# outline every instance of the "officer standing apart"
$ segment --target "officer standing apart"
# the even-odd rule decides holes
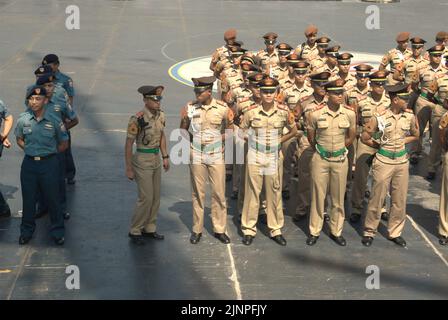
[[[45,89],[41,86],[33,86],[27,94],[30,110],[20,115],[15,131],[17,143],[25,152],[25,157],[22,163],[20,176],[23,202],[23,214],[21,226],[21,233],[18,244],[25,244],[30,241],[35,229],[35,208],[38,190],[42,193],[47,203],[51,221],[50,234],[57,245],[64,245],[64,220],[60,206],[59,195],[59,175],[53,174],[59,170],[58,152],[62,152],[68,147],[68,137],[64,122],[45,111],[45,106],[48,102]]]
[[[1,99],[0,101],[0,129],[2,126],[2,122],[4,122],[3,129],[0,134],[0,157],[2,156],[2,152],[4,147],[8,148],[12,145],[8,139],[8,136],[12,127],[13,123],[13,116],[10,114],[6,105]],[[0,218],[5,217],[10,217],[11,215],[10,209],[0,190]]]
[[[230,238],[226,235],[227,213],[227,208],[225,194],[225,169],[223,141],[227,138],[223,130],[228,129],[233,130],[233,112],[224,102],[213,98],[212,93],[213,84],[217,78],[212,77],[192,78],[196,100],[188,103],[181,111],[181,121],[180,128],[187,131],[191,128],[192,133],[188,131],[188,138],[191,143],[190,154],[190,165],[192,193],[193,217],[193,226],[190,242],[195,245],[200,241],[202,234],[204,221],[205,195],[207,187],[207,180],[210,180],[210,184],[212,196],[212,204],[211,211],[214,236],[224,244],[230,243]]]
[[[48,65],[51,67],[54,73],[55,83],[63,87],[66,91],[69,98],[69,102],[72,107],[73,105],[75,92],[72,78],[67,75],[59,70],[60,64],[59,57],[55,54],[48,54],[43,58],[42,63],[43,66]],[[74,178],[76,173],[76,169],[71,150],[71,138],[70,133],[68,130],[69,140],[69,144],[67,149],[65,152],[66,158],[66,176],[68,184],[74,184],[75,182]]]
[[[265,77],[260,83],[261,103],[253,105],[244,115],[240,129],[249,129],[247,165],[246,170],[245,195],[241,224],[243,235],[243,244],[250,245],[257,231],[256,226],[258,218],[260,199],[260,194],[264,185],[265,190],[267,207],[267,223],[271,239],[283,246],[287,244],[281,232],[284,222],[281,191],[282,186],[283,156],[281,152],[281,144],[295,136],[297,132],[293,114],[287,106],[279,104],[276,100],[279,83],[274,78]],[[290,131],[283,135],[284,128]]]
[[[130,227],[129,236],[135,244],[141,245],[144,244],[143,238],[149,238],[159,240],[163,240],[164,236],[156,232],[156,224],[157,216],[160,205],[161,173],[161,166],[160,153],[162,156],[163,167],[167,172],[169,169],[169,156],[167,150],[166,138],[164,133],[165,123],[165,116],[160,106],[162,98],[163,86],[142,86],[137,91],[143,95],[144,108],[129,120],[125,150],[126,176],[131,180],[136,180],[138,191],[138,197]],[[135,141],[136,145],[136,152],[132,155],[132,148]]]
[[[345,214],[344,205],[344,197],[346,186],[348,163],[347,157],[348,151],[356,136],[356,115],[352,108],[344,104],[344,82],[341,78],[324,85],[328,94],[328,101],[315,108],[307,118],[308,138],[310,143],[316,150],[311,163],[311,191],[310,230],[310,234],[307,240],[307,245],[314,245],[319,237],[324,221],[324,206],[327,190],[329,190],[331,202],[330,219],[330,236],[338,245],[346,246],[346,241],[342,235]]]
[[[366,125],[361,137],[363,143],[378,150],[373,161],[372,168],[373,185],[371,198],[368,205],[364,226],[364,232],[362,240],[363,245],[370,246],[376,233],[381,217],[381,211],[387,191],[390,185],[391,203],[390,216],[388,222],[388,239],[401,246],[407,246],[401,235],[406,219],[406,202],[409,173],[409,163],[406,145],[418,140],[419,134],[418,123],[411,109],[406,109],[410,96],[408,89],[408,83],[390,86],[385,86],[391,101],[389,109],[377,112]],[[373,138],[377,131],[382,135],[378,140]]]

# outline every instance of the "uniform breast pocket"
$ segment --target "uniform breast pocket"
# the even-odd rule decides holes
[[[261,128],[262,126],[262,122],[259,120],[253,120],[251,123],[251,127],[256,128]]]
[[[218,118],[214,118],[211,120],[211,124],[214,129],[218,129],[221,128],[222,124],[222,119]]]
[[[54,130],[52,129],[47,128],[43,130],[42,131],[42,135],[46,137],[52,137],[54,134]]]
[[[284,122],[282,121],[277,121],[273,123],[274,128],[279,129],[277,128],[282,128],[284,126]]]
[[[329,125],[328,121],[324,120],[318,120],[317,125],[318,128],[321,129],[325,129],[329,127]]]
[[[407,121],[403,123],[401,127],[403,131],[409,131],[411,126],[410,127],[410,123],[411,122]]]
[[[338,127],[342,129],[348,129],[350,125],[348,121],[344,120],[340,122],[339,121]]]
[[[373,110],[369,109],[365,108],[367,109],[363,109],[361,114],[363,118],[364,117],[371,117],[372,115],[372,111]]]

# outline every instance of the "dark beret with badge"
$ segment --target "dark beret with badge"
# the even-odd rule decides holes
[[[39,77],[46,74],[53,74],[53,69],[48,65],[43,65],[39,67],[34,71],[34,74],[38,77]]]
[[[42,75],[38,77],[36,81],[36,85],[43,85],[47,83],[52,83],[54,79],[54,76],[51,74],[42,74]]]
[[[47,93],[44,87],[39,85],[32,85],[27,91],[26,95],[26,99],[28,99],[32,96],[36,95],[43,96],[45,97]]]

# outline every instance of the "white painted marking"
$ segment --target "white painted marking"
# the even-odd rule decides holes
[[[236,268],[232,251],[231,246],[229,243],[227,246],[230,261],[231,265],[232,275],[231,273],[230,279],[233,283],[234,285],[234,289],[236,294],[237,300],[242,300],[242,296],[241,291],[240,284],[238,280],[238,276]]]
[[[438,257],[442,260],[444,264],[448,267],[448,262],[442,254],[434,245],[429,239],[426,235],[421,229],[417,223],[413,220],[413,218],[408,215],[407,216],[407,217],[410,221],[412,226],[418,231],[423,238],[433,250]]]

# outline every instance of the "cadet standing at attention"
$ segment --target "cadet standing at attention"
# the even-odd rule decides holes
[[[256,226],[258,219],[260,199],[260,194],[264,185],[266,197],[267,224],[271,238],[280,245],[285,246],[286,242],[280,231],[284,223],[281,191],[282,186],[283,156],[281,152],[281,144],[294,136],[297,131],[293,114],[287,106],[279,104],[276,100],[279,83],[274,78],[265,77],[260,83],[261,103],[253,105],[245,114],[240,126],[241,129],[249,129],[248,150],[247,158],[245,196],[241,224],[243,235],[243,244],[250,245],[257,232]],[[283,128],[288,128],[289,133],[283,134]]]
[[[127,131],[127,136],[125,146],[125,153],[126,175],[130,181],[136,179],[138,191],[138,197],[130,227],[129,236],[135,244],[140,245],[144,244],[144,238],[163,240],[164,236],[156,232],[156,224],[157,216],[160,205],[161,175],[161,164],[167,172],[169,169],[169,158],[164,130],[165,126],[165,116],[161,108],[162,93],[165,88],[162,86],[142,86],[137,91],[143,95],[144,108],[135,115],[130,118]],[[135,141],[137,147],[136,152],[132,155],[132,148]],[[160,158],[162,156],[162,164]]]
[[[4,147],[8,148],[12,145],[8,139],[8,136],[12,127],[13,123],[13,116],[9,112],[7,107],[4,102],[0,99],[0,130],[2,126],[2,122],[4,122],[3,129],[0,134],[0,157],[2,156],[2,152]],[[10,209],[0,190],[0,218],[5,217],[10,217],[11,215]]]
[[[20,176],[23,202],[23,212],[19,244],[27,244],[31,239],[36,226],[34,217],[38,191],[42,192],[47,203],[51,221],[50,234],[57,245],[64,245],[64,219],[60,208],[59,189],[59,176],[54,173],[59,171],[59,162],[57,156],[57,152],[62,152],[68,147],[68,137],[64,122],[45,111],[45,106],[48,102],[45,88],[41,86],[32,86],[27,94],[28,102],[30,110],[20,115],[15,131],[17,143],[26,153],[22,163]]]
[[[307,240],[307,245],[314,245],[317,241],[323,226],[324,218],[324,207],[326,195],[329,189],[331,202],[330,215],[330,238],[340,245],[345,247],[346,241],[342,235],[342,231],[345,217],[344,202],[348,166],[347,153],[356,136],[356,118],[355,111],[344,103],[344,82],[341,78],[324,85],[328,95],[328,101],[324,101],[320,106],[315,108],[307,117],[308,139],[311,145],[316,150],[311,163],[311,175],[312,179],[310,221],[309,226],[310,234]]]
[[[406,109],[410,96],[407,83],[385,87],[389,95],[391,102],[390,106],[387,110],[379,111],[367,122],[361,137],[363,143],[378,150],[372,165],[372,175],[373,179],[372,194],[368,206],[364,226],[364,231],[362,241],[363,245],[370,246],[376,233],[381,217],[381,211],[387,191],[390,185],[391,207],[388,222],[388,239],[403,247],[407,244],[401,236],[406,218],[406,200],[408,188],[409,168],[408,154],[405,145],[417,140],[419,135],[418,123],[411,109]],[[374,136],[378,131],[379,137]]]
[[[267,32],[263,37],[266,45],[266,49],[259,51],[256,56],[260,59],[260,65],[264,74],[272,77],[274,69],[280,64],[279,58],[279,54],[275,46],[276,40],[278,36],[275,32]]]
[[[355,223],[360,220],[363,207],[363,200],[365,196],[370,168],[371,162],[377,150],[365,144],[360,140],[357,145],[356,156],[356,169],[354,173],[354,179],[351,197],[352,211],[350,218],[351,222]],[[384,86],[387,81],[387,75],[390,73],[386,70],[380,70],[369,75],[371,92],[367,93],[367,98],[362,100],[359,104],[358,115],[358,123],[361,130],[377,112],[382,112],[388,108],[390,104],[390,100],[385,94]],[[387,211],[383,205],[382,213],[387,215]]]
[[[213,98],[212,93],[213,84],[217,78],[211,77],[192,78],[196,100],[188,103],[181,111],[181,121],[180,128],[186,130],[192,129],[188,134],[188,138],[191,143],[190,154],[190,172],[192,192],[193,224],[190,242],[195,245],[200,241],[202,234],[204,221],[205,195],[207,189],[211,187],[212,199],[211,211],[214,236],[224,244],[229,244],[230,240],[226,233],[227,217],[227,208],[225,194],[225,170],[223,141],[227,138],[224,133],[225,129],[233,129],[233,120],[234,114],[225,102]],[[210,187],[206,185],[209,179]]]

